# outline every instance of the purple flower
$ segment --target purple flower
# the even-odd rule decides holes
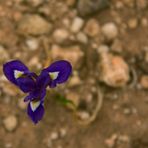
[[[48,67],[42,70],[39,76],[38,76],[34,73],[29,71],[29,70],[21,61],[17,60],[12,60],[14,61],[7,62],[7,63],[3,65],[3,69],[4,73],[8,80],[21,89],[24,93],[28,93],[28,94],[23,101],[28,102],[27,112],[29,116],[35,124],[43,118],[44,112],[44,101],[46,94],[46,90],[47,86],[50,86],[51,88],[56,87],[57,84],[60,84],[66,82],[69,77],[72,71],[72,67],[70,63],[67,61],[63,60],[54,62]]]

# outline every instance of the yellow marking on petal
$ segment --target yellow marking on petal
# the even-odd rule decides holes
[[[21,77],[24,73],[24,72],[16,70],[14,70],[14,76],[16,79]]]
[[[40,103],[40,101],[31,101],[30,105],[33,112],[39,107]]]
[[[49,74],[51,79],[53,80],[57,79],[57,78],[59,74],[59,72],[50,72]]]

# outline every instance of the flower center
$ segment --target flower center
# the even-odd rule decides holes
[[[16,79],[21,77],[24,73],[24,72],[16,70],[14,70],[14,76]]]
[[[59,77],[59,72],[49,72],[50,78],[53,80],[57,79],[58,75]]]
[[[31,101],[30,105],[33,112],[39,107],[40,103],[40,101]]]

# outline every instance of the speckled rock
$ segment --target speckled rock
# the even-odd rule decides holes
[[[112,87],[122,87],[126,85],[130,78],[129,73],[129,68],[127,64],[122,57],[118,56],[115,56],[107,52],[103,52],[101,53],[100,54],[100,63],[99,67],[100,73],[100,77],[99,77],[101,81],[105,82],[106,84]]]
[[[103,10],[103,9],[108,7],[109,5],[109,1],[107,0],[79,0],[78,3],[77,7],[78,11],[81,16],[87,16],[101,10]]]
[[[84,29],[84,31],[88,36],[93,37],[97,35],[99,35],[100,31],[100,28],[99,24],[96,19],[90,19],[86,24],[86,25]]]
[[[42,17],[38,15],[26,15],[19,21],[18,26],[18,32],[23,35],[38,35],[47,34],[51,31],[51,27],[52,28],[50,23]]]

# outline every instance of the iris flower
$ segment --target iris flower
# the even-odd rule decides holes
[[[15,85],[21,90],[25,93],[29,93],[28,94],[25,98],[24,101],[29,103],[28,104],[27,111],[28,115],[35,124],[43,118],[44,112],[44,102],[46,94],[46,89],[49,85],[50,88],[54,88],[55,87],[59,84],[63,83],[67,81],[72,71],[72,67],[70,63],[67,61],[63,60],[57,61],[53,63],[48,67],[42,70],[39,76],[29,70],[21,61],[17,60],[13,60],[13,61],[8,62],[3,65],[3,71],[7,79]]]

